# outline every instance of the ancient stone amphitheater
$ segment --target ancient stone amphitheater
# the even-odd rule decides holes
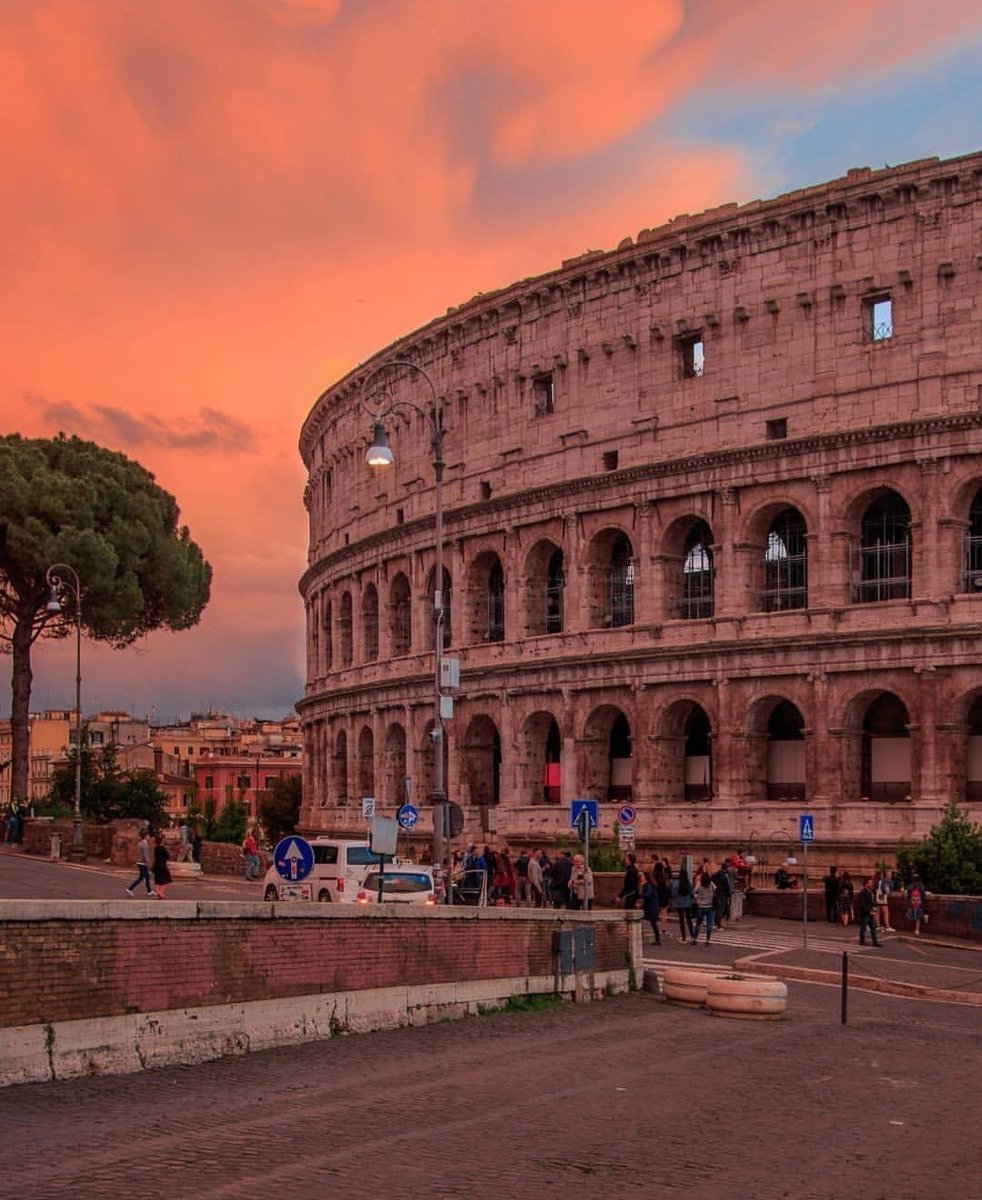
[[[461,668],[443,738],[447,794],[465,810],[465,837],[528,844],[568,831],[571,799],[596,797],[605,829],[629,803],[639,844],[671,853],[787,843],[801,811],[814,813],[818,861],[874,858],[930,828],[949,797],[982,814],[982,414],[979,193],[982,154],[869,171],[765,201],[688,216],[461,305],[385,349],[320,395],[302,430],[300,447],[308,472],[309,566],[300,583],[307,616],[305,828],[361,831],[360,797],[375,796],[379,812],[392,815],[407,795],[425,811],[434,782],[435,486],[432,418],[443,428],[443,654]],[[382,473],[364,463],[380,409],[395,463]]]

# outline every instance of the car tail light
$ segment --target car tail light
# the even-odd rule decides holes
[[[344,878],[339,876],[336,882],[336,890],[340,893],[344,891]]]
[[[371,903],[371,894],[365,891],[359,891],[356,896],[356,903],[363,904]]]

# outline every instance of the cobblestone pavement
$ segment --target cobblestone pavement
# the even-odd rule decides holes
[[[576,1197],[672,1196],[695,1200],[971,1200],[979,1196],[978,1131],[982,1124],[978,1068],[981,1021],[978,1009],[859,992],[851,998],[849,1026],[840,1025],[836,989],[792,983],[788,1018],[780,1022],[740,1022],[668,1006],[646,993],[537,1012],[501,1013],[427,1027],[347,1037],[197,1066],[130,1076],[17,1087],[0,1091],[0,1126],[5,1134],[2,1194],[39,1200],[131,1197],[224,1200],[254,1196],[439,1198]]]

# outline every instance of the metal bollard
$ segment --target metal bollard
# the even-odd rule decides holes
[[[50,856],[51,860],[59,860],[61,857],[61,852],[62,838],[60,833],[52,833],[50,839]]]

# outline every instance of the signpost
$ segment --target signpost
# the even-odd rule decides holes
[[[394,857],[397,849],[397,838],[399,825],[396,820],[375,816],[372,821],[369,839],[371,849],[380,856],[379,866],[378,893],[377,899],[379,904],[383,903],[384,871],[386,856]]]
[[[571,801],[571,827],[576,829],[584,845],[584,858],[585,866],[589,869],[589,830],[598,828],[599,822],[598,802],[593,799],[582,798]]]
[[[808,943],[808,848],[810,843],[814,841],[814,819],[813,814],[799,814],[799,837],[803,850],[803,949],[807,951]]]
[[[307,877],[312,870],[314,863],[313,849],[304,838],[294,835],[289,835],[278,842],[274,850],[273,859],[277,874],[289,883],[298,883]]]
[[[628,804],[624,804],[619,810],[617,816],[618,823],[622,826],[631,826],[635,823],[636,817],[636,811],[634,807]]]
[[[413,830],[418,822],[419,818],[419,810],[411,804],[407,803],[399,807],[396,816],[396,820],[400,828],[409,831]]]
[[[361,815],[364,820],[369,821],[375,816],[376,805],[376,801],[374,797],[361,797]]]

